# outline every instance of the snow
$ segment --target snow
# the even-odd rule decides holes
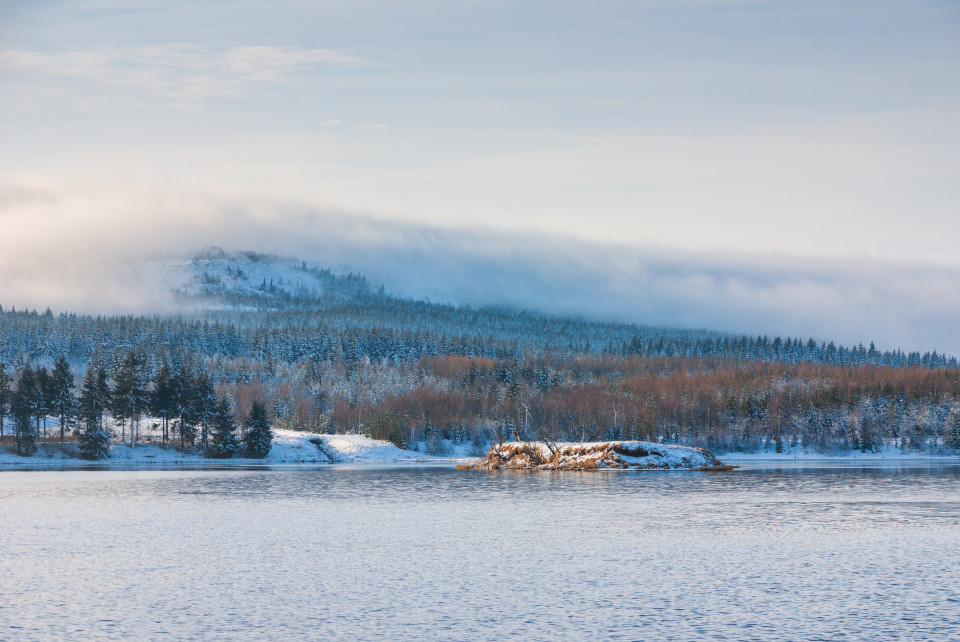
[[[363,435],[342,435],[306,433],[287,430],[274,430],[274,441],[270,452],[265,459],[247,459],[243,458],[217,459],[205,458],[197,446],[181,453],[174,444],[164,446],[158,443],[140,442],[132,448],[127,444],[113,443],[109,458],[94,463],[60,453],[59,444],[43,445],[34,456],[24,457],[16,454],[12,444],[6,443],[0,449],[0,470],[26,466],[72,465],[118,465],[126,467],[169,465],[208,465],[221,466],[265,464],[322,464],[339,463],[366,464],[400,462],[421,462],[432,461],[419,452],[404,450],[389,442],[376,440]],[[74,444],[67,444],[67,453],[74,452]]]
[[[770,452],[755,452],[751,453],[737,452],[719,452],[714,454],[725,462],[748,461],[816,461],[821,460],[844,461],[918,460],[955,461],[960,460],[957,454],[946,453],[941,455],[935,454],[904,451],[892,446],[886,446],[880,452],[873,452],[845,451],[833,453],[823,453],[800,450],[780,453]]]
[[[273,297],[282,294],[313,298],[337,294],[331,290],[339,278],[314,266],[293,259],[249,252],[234,252],[228,254],[216,248],[211,248],[190,259],[165,259],[156,261],[165,289],[190,296],[233,294],[242,296]]]
[[[96,463],[76,457],[76,444],[68,441],[65,457],[58,447],[58,425],[54,419],[47,425],[48,445],[41,444],[37,453],[29,458],[17,455],[11,439],[13,427],[8,417],[5,423],[6,441],[0,445],[0,470],[30,467],[107,465],[128,468],[167,466],[235,466],[273,464],[295,465],[340,464],[434,463],[450,465],[457,463],[478,463],[480,453],[486,455],[489,447],[443,441],[440,448],[429,453],[425,442],[414,444],[414,450],[402,449],[390,442],[355,434],[318,434],[273,428],[273,447],[265,459],[230,458],[218,459],[204,457],[199,445],[181,453],[174,442],[164,447],[159,441],[158,420],[147,417],[142,420],[137,444],[132,448],[115,437],[112,443],[109,458]],[[886,444],[880,452],[864,453],[853,451],[834,453],[809,452],[799,449],[789,452],[718,452],[713,455],[727,465],[745,462],[843,461],[849,462],[929,460],[951,462],[960,460],[956,454],[932,455],[901,450],[892,444]],[[625,441],[619,442],[626,451],[641,448],[659,454],[648,457],[634,457],[624,454],[616,455],[617,461],[631,467],[672,469],[707,466],[707,458],[702,450],[685,446],[649,442]],[[566,466],[595,461],[601,467],[613,462],[601,463],[606,442],[563,442],[555,445],[563,449],[585,451],[580,453],[567,453],[561,458]],[[550,451],[544,443],[525,444],[537,447],[543,460],[550,460]],[[112,424],[107,427],[116,435],[120,434],[120,427]],[[515,447],[514,442],[505,442],[501,448]]]

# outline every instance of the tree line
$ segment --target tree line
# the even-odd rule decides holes
[[[51,443],[73,429],[86,457],[102,456],[108,424],[117,438],[136,444],[143,420],[155,422],[159,442],[197,450],[214,457],[260,452],[270,444],[266,438],[261,448],[250,443],[250,417],[256,405],[259,425],[315,432],[362,432],[407,448],[420,448],[436,453],[464,443],[478,452],[503,439],[549,439],[555,441],[630,439],[698,445],[720,452],[790,451],[799,448],[821,452],[873,452],[889,445],[911,452],[942,453],[960,451],[960,370],[792,364],[700,358],[583,355],[570,359],[498,359],[443,356],[408,362],[300,362],[206,359],[198,355],[180,355],[178,362],[157,361],[138,351],[128,351],[118,363],[92,360],[73,388],[74,374],[65,358],[58,358],[51,369],[29,365],[19,371],[0,370],[0,412],[11,414],[18,450],[29,455],[38,439]],[[48,435],[47,417],[57,425],[57,434]]]
[[[820,452],[876,452],[888,445],[906,451],[928,453],[960,452],[960,372],[953,370],[749,362],[698,358],[620,357],[596,355],[565,362],[476,360],[450,357],[422,361],[417,385],[370,398],[337,403],[330,414],[331,430],[352,430],[362,420],[369,434],[407,446],[419,444],[439,450],[447,442],[486,444],[507,439],[547,439],[555,441],[636,440],[703,446],[718,452],[789,451],[799,449]],[[370,372],[358,376],[369,381]]]
[[[202,367],[193,367],[186,361],[176,370],[165,362],[152,374],[146,367],[146,361],[140,351],[129,351],[112,374],[97,365],[89,365],[79,387],[67,358],[61,355],[50,369],[26,365],[12,377],[4,364],[0,364],[0,442],[3,441],[7,415],[13,419],[13,435],[18,455],[30,456],[36,453],[39,440],[48,443],[47,418],[56,418],[60,448],[65,449],[68,434],[75,437],[79,454],[86,459],[97,460],[109,457],[111,438],[106,419],[108,415],[120,429],[120,440],[135,446],[141,419],[148,416],[160,419],[162,444],[175,443],[183,450],[199,441],[205,457],[228,458],[243,454],[252,458],[265,458],[272,446],[272,433],[266,408],[260,400],[253,401],[241,424],[236,421],[233,403],[228,395],[216,393],[209,376]]]
[[[356,363],[362,360],[402,362],[449,355],[494,359],[567,358],[582,354],[658,357],[693,357],[835,365],[946,368],[960,368],[956,358],[937,352],[881,351],[872,344],[849,346],[792,337],[745,336],[705,331],[598,322],[490,308],[474,308],[370,296],[329,303],[308,303],[303,308],[202,310],[183,316],[122,316],[102,317],[0,309],[0,360],[18,369],[29,363],[51,363],[62,353],[73,363],[84,363],[101,354],[117,362],[130,348],[138,348],[156,359],[176,360],[178,350],[208,358],[274,360],[292,363],[305,360]]]

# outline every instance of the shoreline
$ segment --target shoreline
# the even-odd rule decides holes
[[[475,459],[436,458],[413,460],[362,460],[331,463],[315,462],[276,462],[257,460],[222,460],[139,462],[106,461],[94,462],[71,459],[60,461],[25,461],[19,464],[6,462],[0,463],[0,480],[4,473],[29,472],[149,472],[204,471],[318,470],[322,469],[337,470],[431,469],[474,469]],[[754,458],[728,461],[738,470],[775,467],[791,468],[807,466],[813,468],[821,465],[832,467],[853,466],[882,468],[901,465],[912,466],[960,465],[960,456],[917,456],[894,458],[846,458],[842,457],[822,458]],[[714,472],[695,469],[623,469],[612,468],[596,470],[589,473],[640,473]],[[558,472],[517,469],[503,472]]]
[[[112,444],[110,457],[97,461],[84,460],[76,456],[63,456],[57,443],[43,447],[32,457],[22,457],[4,447],[0,451],[0,472],[36,470],[145,470],[249,470],[311,468],[364,468],[475,467],[483,458],[463,447],[455,447],[442,454],[429,454],[416,450],[404,450],[389,442],[375,440],[362,435],[315,434],[276,429],[272,449],[266,459],[231,458],[225,459],[206,458],[196,450],[181,452],[174,445],[163,446],[155,442],[141,442],[134,447],[116,442]],[[887,447],[881,452],[818,453],[801,451],[781,453],[766,452],[748,453],[739,452],[713,453],[717,460],[726,465],[753,464],[775,465],[830,464],[848,464],[855,465],[911,463],[924,464],[960,464],[960,454],[907,453]],[[676,447],[668,444],[649,444],[654,447]]]
[[[324,469],[339,470],[360,469],[369,470],[435,468],[456,469],[474,469],[477,458],[463,459],[427,458],[414,460],[364,460],[329,463],[321,462],[274,462],[266,460],[206,460],[146,462],[105,461],[95,462],[74,459],[38,461],[28,460],[21,463],[0,462],[0,477],[3,473],[24,472],[118,471],[133,472],[166,471],[287,470],[317,470]],[[748,470],[756,466],[815,466],[819,464],[834,466],[842,465],[883,467],[895,465],[960,465],[960,456],[915,456],[913,457],[881,458],[817,457],[813,458],[756,458],[727,460],[737,469]],[[703,472],[696,469],[621,469],[611,468],[590,472]]]

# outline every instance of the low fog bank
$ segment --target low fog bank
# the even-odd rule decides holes
[[[333,258],[338,268],[358,270],[397,294],[440,301],[500,305],[597,319],[726,331],[737,333],[809,337],[851,345],[875,341],[878,348],[960,353],[956,321],[960,313],[960,269],[921,264],[891,263],[865,259],[833,260],[724,253],[700,253],[662,248],[642,248],[584,243],[537,233],[475,232],[406,229],[373,247],[357,242],[327,247],[321,254]]]
[[[738,333],[801,336],[850,344],[875,342],[879,348],[960,353],[956,322],[960,309],[960,268],[862,259],[824,259],[688,251],[593,244],[533,231],[449,229],[373,218],[331,209],[323,212],[272,202],[233,204],[208,200],[159,198],[92,205],[93,201],[74,196],[70,198],[22,189],[5,191],[0,199],[0,225],[9,232],[0,249],[0,305],[94,313],[148,313],[172,311],[174,304],[149,258],[188,254],[209,245],[277,253],[341,271],[361,272],[397,295],[476,305],[494,304],[600,319],[714,329]],[[74,207],[76,215],[67,221],[53,213]]]

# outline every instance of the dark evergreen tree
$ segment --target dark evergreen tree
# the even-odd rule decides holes
[[[42,436],[44,444],[46,444],[47,438],[47,428],[46,423],[48,415],[52,413],[52,398],[54,394],[52,377],[45,368],[39,368],[35,370],[36,384],[36,401],[35,416],[37,424],[37,433]],[[41,421],[42,423],[42,433],[41,430]]]
[[[234,418],[229,403],[226,398],[222,397],[216,403],[212,421],[212,435],[213,455],[217,457],[228,458],[235,456],[241,449],[241,444],[235,434],[235,427]]]
[[[168,362],[164,361],[158,370],[153,382],[153,388],[150,398],[150,407],[153,414],[161,418],[162,424],[163,442],[167,443],[169,436],[169,421],[176,416],[176,399],[173,375]]]
[[[77,415],[84,429],[97,428],[102,428],[102,422],[107,400],[104,390],[105,375],[104,370],[90,366],[87,371],[82,383],[77,405]]]
[[[180,449],[183,450],[187,444],[192,445],[196,439],[196,427],[199,422],[198,398],[195,378],[185,362],[173,377],[173,386],[174,400],[180,440]]]
[[[90,460],[99,460],[109,457],[110,447],[110,438],[107,432],[98,426],[94,425],[87,425],[81,431],[78,441],[78,445],[81,457]]]
[[[83,380],[77,405],[78,417],[82,424],[79,440],[79,448],[82,457],[93,460],[103,459],[109,455],[110,441],[109,435],[102,427],[102,420],[107,398],[105,371],[90,365]]]
[[[37,439],[32,420],[37,407],[36,380],[34,372],[28,365],[23,369],[11,402],[11,409],[15,422],[15,435],[18,453],[24,456],[31,456],[37,452]]]
[[[73,393],[74,383],[74,376],[64,355],[61,355],[55,363],[51,379],[52,383],[51,406],[54,413],[59,418],[61,448],[63,447],[65,436],[65,429],[73,419],[76,408],[76,399]]]
[[[129,387],[131,384],[130,380],[125,377],[126,373],[120,368],[114,376],[114,383],[110,391],[108,402],[108,408],[115,422],[119,421],[121,429],[121,442],[125,441],[126,433],[126,421],[132,416],[132,412],[129,407]]]
[[[245,422],[246,428],[243,439],[246,450],[246,455],[251,458],[261,459],[266,457],[272,446],[272,433],[267,415],[266,409],[260,401],[255,401]]]
[[[201,428],[201,437],[205,456],[207,454],[208,446],[208,429],[213,420],[216,410],[217,412],[218,399],[209,376],[205,371],[201,370],[198,374],[194,382],[196,419],[199,423]]]
[[[10,388],[11,380],[4,363],[0,363],[0,442],[2,442],[4,437],[4,421],[9,411],[12,394],[12,390]]]
[[[122,427],[128,419],[130,423],[130,446],[134,446],[136,438],[136,423],[141,413],[148,409],[149,395],[147,388],[147,379],[144,373],[143,358],[141,353],[133,351],[128,351],[116,373],[114,389],[111,394],[111,410],[115,418],[121,420]]]
[[[97,394],[102,404],[102,410],[99,425],[101,429],[105,429],[104,422],[104,417],[108,409],[108,405],[110,400],[110,390],[106,369],[101,367],[97,369],[96,378],[96,388]]]

